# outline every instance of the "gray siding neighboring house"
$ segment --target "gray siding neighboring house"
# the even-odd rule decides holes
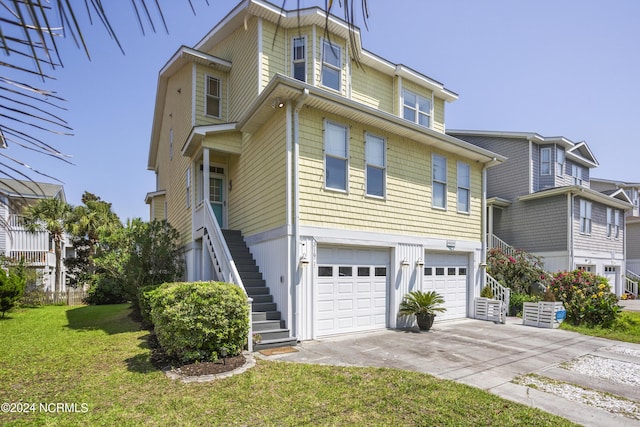
[[[585,142],[576,143],[564,137],[544,137],[535,133],[449,130],[450,135],[507,157],[504,163],[487,171],[487,199],[488,233],[496,236],[515,248],[522,249],[542,257],[548,271],[561,271],[579,268],[607,277],[614,291],[620,296],[623,289],[623,277],[625,270],[625,237],[624,216],[632,207],[630,198],[623,191],[604,193],[591,189],[591,170],[599,164]]]

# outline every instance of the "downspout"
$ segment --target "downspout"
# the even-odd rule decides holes
[[[301,290],[299,288],[301,278],[298,272],[300,261],[299,247],[300,245],[300,212],[299,189],[299,112],[309,95],[309,91],[305,88],[302,94],[298,99],[295,105],[293,112],[293,167],[292,188],[293,192],[292,196],[293,202],[293,241],[294,245],[292,253],[291,273],[295,280],[293,292],[294,296],[295,294],[293,316],[295,320],[295,336],[299,336],[300,328],[300,308],[302,303],[300,299]]]

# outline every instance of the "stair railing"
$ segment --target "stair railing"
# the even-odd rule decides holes
[[[633,279],[629,277],[629,271],[627,271],[627,276],[625,276],[625,292],[629,293],[633,295],[637,298],[638,296],[638,281]]]
[[[207,247],[213,263],[218,268],[218,272],[222,277],[223,281],[234,284],[240,287],[247,298],[250,319],[249,320],[249,329],[247,339],[247,347],[249,352],[253,352],[253,331],[251,317],[253,299],[249,297],[244,286],[221,229],[209,203],[204,203],[203,209],[204,215],[204,237],[207,241]]]
[[[516,252],[515,248],[504,241],[494,234],[491,234],[489,241],[489,249],[498,248],[506,255],[514,256]]]
[[[491,289],[495,299],[502,301],[501,314],[501,323],[505,323],[509,308],[510,300],[510,296],[511,290],[508,288],[502,285],[494,278],[490,274],[485,271],[485,284]]]

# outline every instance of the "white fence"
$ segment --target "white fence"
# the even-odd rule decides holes
[[[24,296],[21,300],[22,303],[26,305],[32,305],[36,306],[43,305],[55,305],[59,304],[64,305],[80,305],[84,304],[83,300],[87,297],[87,292],[79,289],[72,289],[68,291],[54,292],[50,291],[32,292]]]
[[[525,302],[523,308],[523,325],[547,328],[558,328],[560,324],[566,316],[566,311],[562,303],[563,302],[539,302],[535,303],[531,302]]]
[[[491,321],[499,323],[504,323],[502,314],[503,312],[503,301],[492,299],[480,297],[474,299],[475,307],[475,318],[480,320],[484,320]]]

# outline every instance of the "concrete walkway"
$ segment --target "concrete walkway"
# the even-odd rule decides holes
[[[507,399],[529,405],[588,426],[640,426],[640,384],[627,384],[611,378],[605,379],[566,368],[565,362],[586,360],[606,360],[621,364],[624,371],[637,370],[640,374],[640,345],[626,343],[591,337],[557,329],[546,329],[524,326],[519,318],[510,318],[506,325],[470,319],[436,323],[431,331],[421,333],[417,330],[390,330],[302,342],[294,353],[264,357],[265,359],[347,366],[369,366],[394,368],[427,373],[437,377],[456,381],[486,390]],[[619,415],[612,412],[512,382],[517,376],[533,373],[566,383],[578,385],[591,390],[599,390],[629,399],[631,405],[638,407],[637,418]]]

